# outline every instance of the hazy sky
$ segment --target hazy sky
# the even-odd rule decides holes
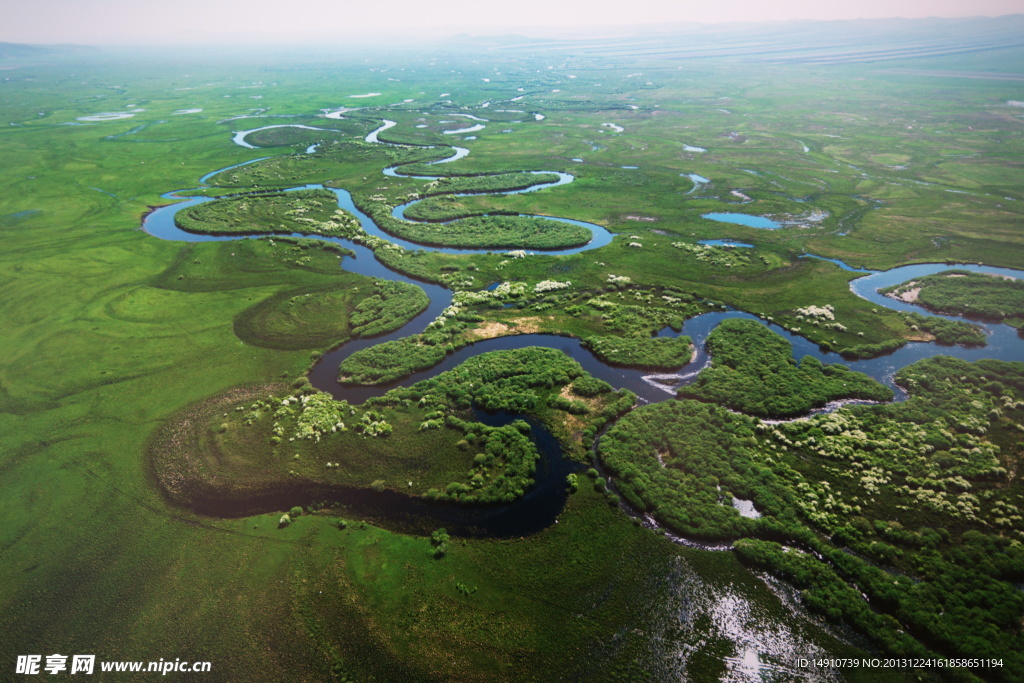
[[[685,21],[690,22],[779,21],[802,19],[830,19],[912,17],[997,16],[1023,12],[1022,0],[860,0],[848,3],[832,3],[820,0],[690,0],[686,2],[667,0],[516,0],[500,4],[477,0],[307,0],[288,2],[277,0],[178,0],[174,2],[149,3],[136,0],[38,0],[10,4],[4,13],[0,41],[31,43],[77,42],[86,44],[176,42],[214,39],[219,34],[269,34],[262,37],[295,40],[304,30],[322,36],[329,33],[367,37],[388,29],[425,28],[436,37],[463,31],[478,33],[522,32],[522,27],[597,26]]]

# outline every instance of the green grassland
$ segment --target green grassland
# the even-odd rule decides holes
[[[713,405],[675,401],[635,409],[601,440],[604,472],[581,473],[557,524],[524,539],[449,539],[442,558],[428,536],[398,532],[344,507],[311,505],[300,493],[280,509],[204,515],[173,487],[187,475],[235,490],[298,480],[426,495],[497,479],[506,461],[487,461],[490,433],[467,439],[464,400],[500,399],[491,380],[428,408],[410,394],[349,414],[344,432],[287,443],[307,423],[290,414],[280,444],[269,411],[252,404],[308,392],[303,380],[312,360],[342,340],[393,330],[424,307],[422,294],[343,271],[339,251],[277,238],[187,244],[161,241],[138,230],[143,214],[213,170],[269,156],[210,178],[209,197],[319,183],[344,188],[379,214],[428,192],[429,181],[381,176],[383,167],[468,177],[443,183],[447,193],[508,173],[563,170],[576,176],[570,185],[518,195],[460,197],[451,214],[523,213],[591,220],[618,234],[610,246],[570,256],[450,255],[374,247],[379,258],[399,271],[455,289],[453,322],[412,340],[443,351],[492,334],[545,330],[589,339],[636,340],[723,304],[761,315],[832,349],[901,342],[920,334],[905,317],[862,301],[848,290],[854,274],[800,255],[809,252],[876,269],[913,261],[972,261],[1021,267],[1020,113],[1013,81],[901,76],[864,64],[809,65],[700,59],[692,68],[656,57],[572,58],[548,71],[549,58],[452,54],[462,72],[436,67],[392,81],[366,68],[361,51],[314,62],[290,53],[211,57],[113,51],[94,58],[19,64],[0,83],[0,271],[3,361],[0,365],[0,468],[6,515],[0,533],[0,618],[4,667],[25,653],[96,653],[107,659],[176,658],[214,662],[211,680],[362,680],[719,679],[754,649],[765,664],[795,670],[797,656],[909,652],[1003,656],[1007,681],[1020,674],[1019,524],[1020,370],[1001,364],[934,363],[903,372],[914,398],[900,406],[862,408],[765,429]],[[222,198],[189,212],[207,227],[313,231],[301,217],[357,231],[323,193]],[[520,393],[575,460],[589,459],[589,439],[617,400],[575,377]],[[660,483],[643,494],[605,449],[626,436],[657,450],[637,424],[656,424],[680,461],[641,471]],[[707,537],[748,538],[734,554],[681,547],[627,515],[604,490],[609,472],[616,490],[672,528]],[[362,138],[385,118],[399,122],[380,138],[412,145],[463,145],[473,152],[452,165],[424,166],[450,150],[366,144]],[[788,223],[774,232],[708,221],[702,213],[731,210],[767,215]],[[176,433],[195,449],[177,472],[148,457]],[[716,486],[753,502],[766,517],[748,521],[720,502]],[[797,309],[827,304],[843,329],[806,325]],[[280,127],[248,136],[254,151],[230,142],[236,131],[294,122],[337,132]],[[700,249],[697,240],[725,237],[750,242],[754,250]],[[475,123],[453,112],[490,119],[471,141],[442,132]],[[796,600],[747,566],[781,577],[803,592]],[[392,53],[377,64],[399,73],[408,57]],[[132,113],[119,121],[78,121],[111,110]],[[345,106],[362,107],[338,121],[315,115]],[[499,297],[480,291],[493,282],[520,283]],[[769,545],[794,539],[821,557]],[[706,517],[678,516],[681,495]],[[859,429],[875,449],[845,444]],[[174,432],[184,415],[196,418],[193,432]],[[853,680],[879,680],[878,672],[846,671]],[[696,189],[684,173],[698,173],[712,181]],[[306,508],[282,527],[280,519],[295,504]],[[624,362],[646,366],[649,348]],[[1016,52],[998,63],[1020,65]]]
[[[672,282],[692,286],[695,294],[728,302],[732,305],[777,319],[792,329],[799,328],[796,308],[829,303],[841,309],[843,332],[802,328],[810,339],[840,350],[893,341],[913,336],[908,324],[893,312],[868,309],[863,301],[851,294],[845,284],[856,276],[826,264],[796,258],[800,254],[792,249],[760,246],[751,252],[698,246],[695,240],[721,233],[690,231],[645,226],[645,221],[632,220],[623,239],[603,250],[636,281],[654,285]],[[347,176],[331,181],[336,186],[367,188],[355,194],[356,203],[389,232],[426,243],[544,247],[578,244],[586,239],[584,229],[564,224],[542,225],[511,217],[465,220],[449,226],[415,225],[391,218],[388,206],[420,195],[409,186],[392,186],[393,179],[357,177]],[[606,283],[611,274],[602,261],[592,261],[587,253],[554,259],[541,255],[510,264],[497,257],[475,256],[472,263],[479,274],[467,283],[471,287],[511,276],[530,280],[549,273],[572,273],[575,280],[591,285]],[[338,172],[331,163],[321,168],[315,159],[296,158],[263,162],[233,170],[227,182],[261,188],[261,183],[279,186],[325,180]],[[427,255],[411,263],[409,258],[423,255],[393,252],[379,256],[399,270],[424,279],[454,284],[444,276],[462,268],[468,257]],[[357,145],[360,157],[377,158],[378,166],[395,160],[394,147]],[[731,226],[730,236],[760,242],[775,232]],[[573,190],[580,180],[570,186],[523,195],[551,197]],[[303,169],[303,161],[310,161],[308,172],[280,171],[279,167]],[[673,258],[649,258],[650,250],[671,254]],[[804,290],[796,283],[813,279],[815,285]],[[461,197],[459,206],[474,197]],[[639,249],[627,245],[634,242],[643,246]],[[502,221],[509,223],[507,229],[497,225]],[[206,204],[192,212],[208,210]],[[508,208],[487,207],[500,212]],[[222,182],[218,175],[211,182]]]

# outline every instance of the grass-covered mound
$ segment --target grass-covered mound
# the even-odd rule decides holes
[[[411,488],[409,494],[423,493],[428,486],[444,486],[471,466],[472,455],[456,447],[463,435],[451,429],[419,430],[426,413],[415,406],[391,410],[357,408],[332,400],[330,395],[298,391],[289,395],[279,387],[234,390],[193,406],[171,420],[154,437],[150,452],[151,467],[165,493],[174,503],[212,514],[231,516],[284,509],[322,499],[335,498],[348,487],[370,489],[376,481],[397,489],[401,479],[404,488]],[[415,481],[414,487],[404,487],[405,481]]]
[[[422,289],[412,284],[395,281],[375,280],[375,293],[359,304],[354,311],[351,319],[354,334],[365,338],[379,335],[398,329],[409,319],[426,308],[430,300]]]
[[[254,345],[283,349],[323,348],[337,345],[353,337],[371,337],[398,329],[428,306],[429,300],[421,288],[397,281],[370,280],[347,287],[320,288],[282,293],[271,297],[239,314],[235,320],[235,332],[243,340]]]
[[[305,233],[310,234],[345,235],[359,223],[354,216],[338,209],[336,196],[328,190],[299,190],[292,192],[246,195],[221,199],[196,205],[178,212],[175,216],[175,223],[184,230],[197,233],[216,234]]]
[[[426,199],[408,207],[403,215],[410,221],[443,222],[467,217],[481,212],[468,208],[463,202],[464,196],[456,195],[472,195],[490,193],[503,193],[530,188],[537,185],[556,182],[560,177],[554,173],[515,172],[472,176],[455,176],[438,178],[427,183],[418,193]]]
[[[525,422],[491,428],[473,419],[470,407],[537,415],[556,425],[570,420],[592,433],[608,419],[632,405],[633,395],[588,390],[587,378],[580,365],[560,352],[542,347],[485,354],[471,359],[458,368],[356,407],[306,386],[285,394],[280,387],[237,389],[192,406],[160,428],[150,449],[152,469],[166,494],[176,503],[204,511],[231,515],[278,509],[290,498],[299,503],[334,498],[351,489],[397,492],[408,496],[473,503],[511,502],[530,488],[538,455]],[[584,393],[595,394],[586,402],[560,396],[574,380],[581,380]]]
[[[317,129],[313,130],[293,124],[285,124],[281,127],[270,128],[263,130],[258,130],[247,135],[245,141],[260,148],[291,146],[305,148],[315,143],[321,145],[341,142],[346,135],[357,135],[363,132],[364,126],[350,121],[331,121],[332,130],[324,128],[322,120],[310,119],[299,125],[309,125]]]
[[[678,395],[721,404],[744,413],[765,417],[783,417],[799,415],[838,399],[891,400],[893,395],[891,390],[865,375],[838,364],[824,365],[814,357],[806,356],[798,364],[791,356],[791,344],[756,321],[743,319],[727,319],[717,326],[708,337],[707,347],[712,357],[712,365],[702,371],[693,384],[680,388]]]
[[[933,650],[950,657],[1002,657],[1006,681],[1024,674],[1024,597],[1014,585],[1024,576],[1022,485],[1014,473],[1019,469],[1022,438],[1018,425],[1024,420],[1024,363],[972,362],[937,356],[900,370],[898,381],[912,393],[906,403],[850,407],[809,419],[770,425],[708,405],[685,400],[640,407],[623,418],[601,439],[598,452],[618,491],[633,505],[680,534],[709,539],[744,539],[735,544],[742,561],[793,583],[802,590],[807,606],[833,621],[857,628],[888,653],[929,657]],[[732,496],[752,500],[761,518],[746,519],[730,506]]]
[[[384,342],[371,347],[354,352],[344,359],[340,364],[338,381],[344,384],[375,385],[394,381],[421,369],[432,367],[443,360],[448,352],[445,346],[426,343],[417,337],[413,337]]]
[[[689,337],[643,337],[639,338],[627,337],[593,336],[585,339],[583,344],[603,361],[610,364],[654,370],[675,370],[690,362],[692,355],[692,343]]]
[[[341,246],[307,238],[273,238],[184,244],[179,250],[168,266],[149,280],[150,285],[160,289],[190,292],[207,292],[288,285],[294,291],[303,291],[311,287],[351,287],[360,282],[369,282],[373,280],[339,268],[339,259],[354,252]],[[251,301],[254,297],[247,297],[238,301]]]
[[[449,223],[413,223],[399,220],[391,216],[390,208],[383,203],[356,196],[357,206],[368,215],[384,230],[401,238],[427,245],[462,247],[489,249],[555,249],[582,246],[592,239],[592,231],[582,226],[527,216],[505,215],[472,216]]]
[[[882,294],[903,300],[912,301],[935,312],[950,315],[964,315],[994,320],[1005,321],[1018,327],[1024,324],[1024,281],[995,275],[959,270],[949,270],[907,282],[882,290]]]
[[[403,215],[407,221],[434,223],[448,222],[486,213],[496,214],[502,212],[490,212],[475,210],[465,201],[465,197],[447,194],[439,196],[428,197],[406,208]]]

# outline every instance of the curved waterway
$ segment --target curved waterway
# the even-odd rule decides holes
[[[297,124],[281,124],[277,125],[270,125],[243,131],[239,131],[234,134],[232,141],[238,145],[250,149],[260,149],[258,147],[246,142],[245,138],[250,134],[264,130],[279,128],[295,128],[320,131],[337,132],[336,130]]]
[[[567,218],[534,214],[516,214],[521,217],[537,218],[576,225],[588,229],[592,235],[591,240],[584,245],[577,247],[536,250],[546,254],[563,255],[579,253],[610,244],[615,235],[598,224]],[[410,250],[422,249],[449,254],[482,254],[495,251],[494,249],[479,248],[427,246],[386,233],[352,206],[350,197],[346,204],[340,205],[358,216],[366,231]],[[558,179],[548,182],[540,182],[517,190],[453,193],[454,196],[489,195],[509,195],[529,193],[568,184],[576,179],[572,174],[558,171],[526,171],[536,175],[555,175]],[[468,148],[452,146],[453,154],[448,157],[426,163],[412,162],[390,166],[382,170],[385,177],[408,178],[431,181],[445,176],[408,173],[402,172],[401,167],[417,164],[431,166],[452,163],[468,156],[470,152]],[[412,223],[422,223],[426,221],[416,221],[406,216],[406,210],[430,197],[425,197],[395,206],[390,213],[396,219]],[[377,135],[396,124],[385,119],[384,124],[365,137],[366,141],[380,143]],[[458,218],[450,221],[442,221],[441,225],[456,222]],[[430,149],[436,148],[431,145],[423,148]]]
[[[456,367],[469,358],[485,352],[540,346],[558,349],[577,360],[587,372],[619,389],[629,389],[638,395],[641,403],[661,401],[674,396],[676,386],[691,382],[710,360],[704,347],[708,334],[723,320],[731,318],[752,319],[791,341],[794,359],[810,355],[826,363],[841,362],[893,388],[899,401],[907,396],[892,380],[897,370],[919,360],[936,355],[951,355],[971,361],[986,358],[1024,360],[1024,343],[1013,328],[1000,324],[987,324],[988,346],[972,348],[940,346],[932,343],[910,343],[890,355],[868,360],[845,361],[836,353],[822,352],[815,343],[745,312],[730,310],[703,314],[687,320],[680,332],[665,328],[657,336],[691,336],[696,352],[691,362],[677,373],[656,374],[604,364],[573,338],[549,334],[530,334],[483,340],[454,351],[439,364],[389,384],[370,387],[344,386],[337,382],[339,364],[353,352],[421,332],[452,302],[452,292],[442,286],[421,282],[388,268],[367,248],[341,238],[294,233],[286,236],[312,237],[344,246],[356,254],[342,258],[342,267],[353,273],[419,285],[429,297],[429,307],[393,333],[372,338],[352,340],[326,353],[310,371],[311,384],[337,398],[356,405],[398,386],[408,386]],[[382,495],[348,489],[343,497],[346,503],[367,509],[383,507],[408,519],[423,517],[432,524],[447,524],[454,533],[507,537],[533,533],[553,524],[566,502],[565,475],[578,467],[564,459],[557,441],[540,425],[531,421],[532,436],[541,453],[534,486],[520,499],[508,505],[472,506],[432,503],[389,491]],[[929,313],[920,307],[879,295],[877,289],[952,268],[1024,278],[1024,271],[971,265],[913,264],[882,272],[874,271],[851,282],[852,292],[881,307]],[[178,202],[152,210],[142,221],[145,231],[161,239],[191,242],[220,241],[279,236],[284,234],[236,235],[207,235],[184,232],[173,221],[177,211],[214,199],[205,197],[181,198],[172,191],[161,197]],[[354,214],[368,233],[412,249],[450,253],[477,253],[485,250],[433,247],[399,240],[385,232],[354,205],[348,190],[328,188],[337,195],[339,206]],[[521,416],[478,412],[479,419],[489,424],[505,424]],[[514,192],[534,191],[571,182],[572,175],[560,173],[558,180]],[[584,247],[550,252],[557,254],[575,253],[605,244],[595,231],[595,240]],[[453,162],[469,153],[465,148],[453,148],[456,153],[431,165]],[[262,160],[256,159],[206,174],[200,181],[202,185],[218,173]],[[366,137],[374,143],[378,133],[396,124],[388,120]],[[431,178],[427,176],[404,176],[393,166],[383,172],[389,176]],[[281,501],[285,508],[295,503],[293,496]],[[594,228],[593,224],[565,219],[557,219]],[[848,270],[857,270],[837,261],[837,265]],[[319,188],[323,186],[310,185],[294,189]]]

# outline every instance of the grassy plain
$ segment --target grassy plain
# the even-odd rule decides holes
[[[175,658],[213,661],[212,680],[534,680],[547,677],[662,679],[685,671],[696,679],[719,678],[753,652],[767,665],[793,668],[797,655],[859,656],[864,653],[792,605],[786,590],[744,569],[732,554],[684,549],[637,525],[584,478],[555,526],[518,540],[457,540],[442,560],[433,559],[429,539],[399,534],[351,519],[339,530],[343,510],[304,515],[279,530],[280,509],[235,519],[208,517],[169,503],[155,485],[145,455],[154,433],[188,407],[231,392],[294,383],[321,351],[352,332],[342,320],[375,291],[371,282],[337,269],[338,253],[259,241],[183,244],[160,241],[138,230],[142,215],[169,190],[192,187],[213,170],[268,155],[275,162],[221,173],[211,194],[324,182],[393,204],[421,191],[424,181],[383,177],[380,169],[395,162],[439,159],[442,151],[370,146],[357,141],[386,118],[400,122],[383,140],[470,146],[473,154],[443,169],[466,174],[551,169],[575,174],[573,184],[519,196],[461,198],[465,210],[536,213],[594,221],[620,234],[609,247],[572,256],[396,254],[388,257],[401,271],[475,290],[497,281],[571,280],[576,299],[550,301],[549,323],[572,333],[620,334],[598,310],[567,311],[616,275],[644,290],[671,285],[695,300],[710,299],[795,325],[796,308],[831,304],[847,332],[807,330],[809,338],[838,347],[903,338],[911,331],[899,315],[872,307],[849,292],[850,274],[828,263],[798,257],[806,251],[877,269],[908,261],[969,260],[1018,267],[1024,262],[1021,234],[1021,120],[1012,81],[896,75],[869,65],[808,65],[700,60],[695,66],[622,56],[613,63],[572,62],[547,71],[548,60],[463,59],[460,75],[438,67],[396,82],[366,68],[362,53],[315,64],[288,54],[168,61],[165,55],[106,54],[95,60],[19,63],[0,84],[0,272],[3,362],[0,366],[0,467],[5,516],[0,533],[0,621],[11,636],[0,643],[4,667],[25,653],[96,653],[105,659]],[[488,116],[485,102],[526,98],[469,140],[445,134],[452,112]],[[674,244],[723,237],[752,242],[749,260],[703,259]],[[795,222],[775,232],[715,223],[699,217],[711,210],[739,210]],[[339,134],[282,127],[246,138],[265,149],[245,149],[230,142],[234,131],[288,122],[331,127]],[[342,106],[364,107],[343,121],[314,116]],[[76,119],[113,110],[132,117],[98,123]],[[488,311],[492,323],[524,317],[517,308]],[[280,308],[309,293],[318,302],[295,313]],[[398,72],[406,57],[380,56],[378,67]],[[683,173],[698,173],[712,181],[697,188]],[[323,140],[317,154],[290,154]],[[1003,433],[1006,450],[1020,446]]]

